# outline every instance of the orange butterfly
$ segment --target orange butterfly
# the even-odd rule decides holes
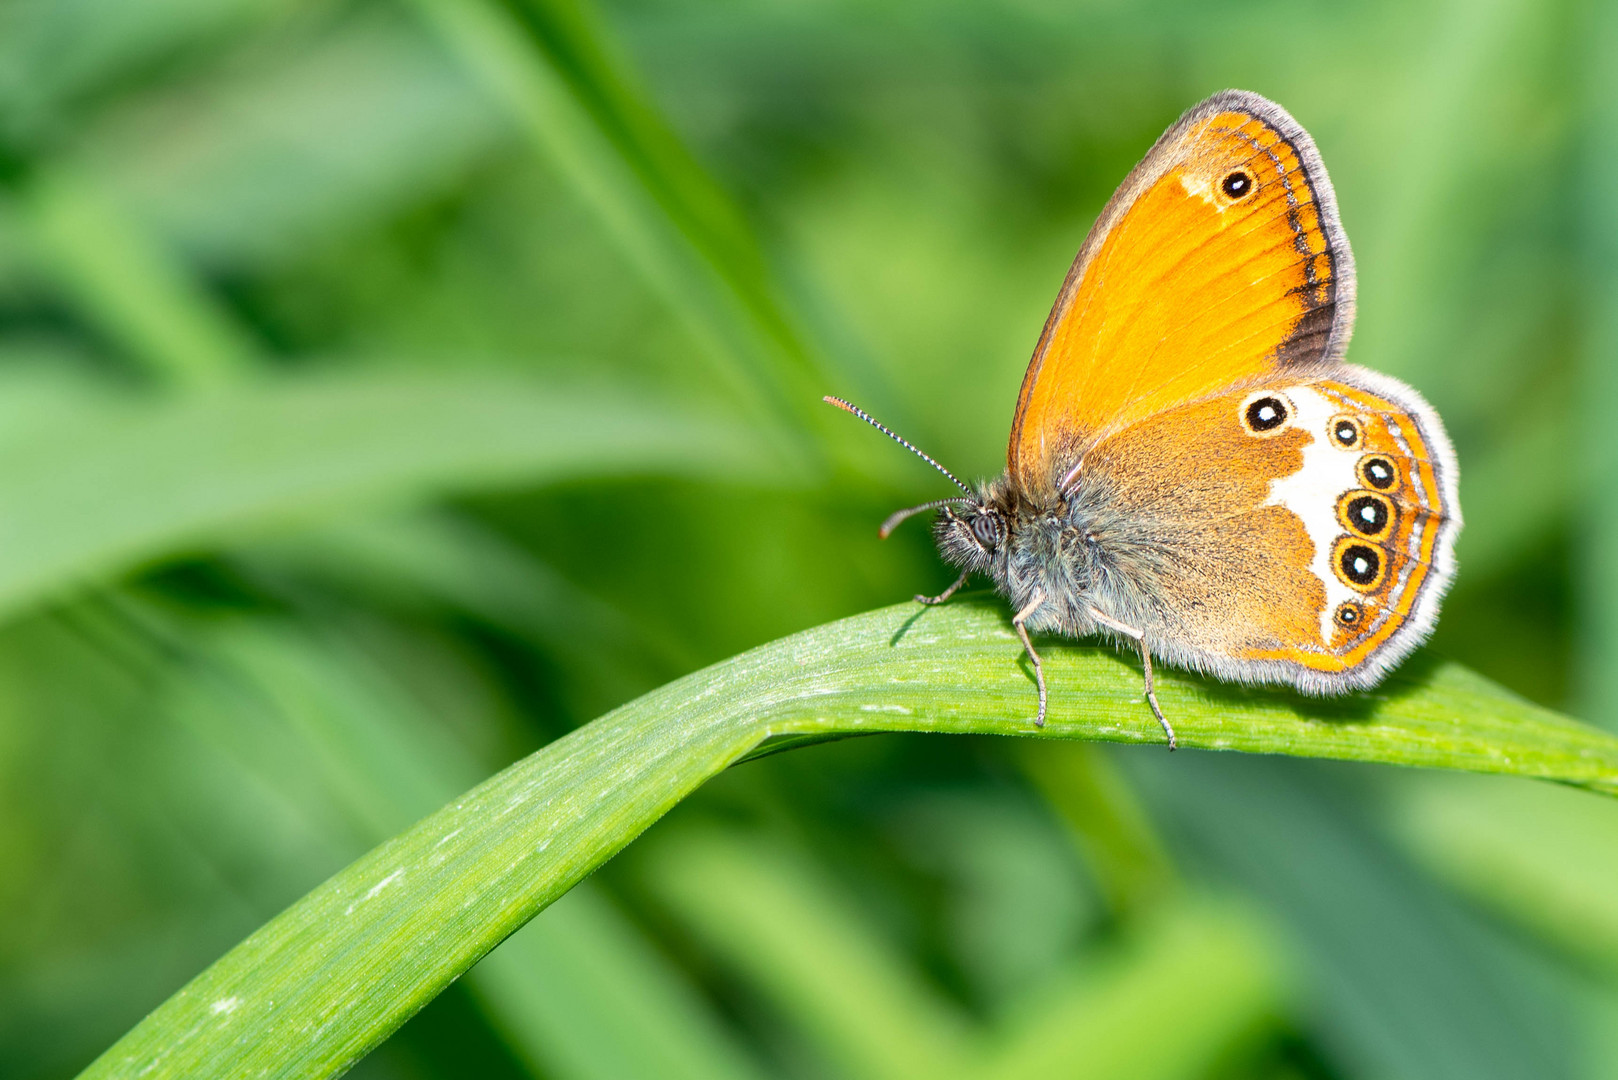
[[[1028,630],[1117,636],[1140,647],[1148,702],[1174,748],[1176,737],[1153,692],[1152,656],[1232,681],[1289,683],[1308,693],[1338,693],[1373,685],[1429,634],[1453,571],[1453,545],[1461,523],[1455,454],[1436,413],[1415,390],[1394,379],[1341,361],[1353,323],[1355,269],[1329,180],[1310,136],[1280,106],[1252,93],[1226,90],[1192,108],[1160,138],[1103,209],[1068,274],[1023,379],[1003,476],[974,492],[925,455],[967,495],[901,511],[882,525],[883,536],[912,513],[938,508],[934,534],[943,556],[963,573],[933,604],[946,599],[974,573],[987,574],[1015,607],[1014,624],[1033,664],[1044,723],[1048,689]],[[828,398],[909,446],[846,401]]]

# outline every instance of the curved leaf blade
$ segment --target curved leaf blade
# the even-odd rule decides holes
[[[510,767],[346,868],[246,940],[148,1017],[85,1072],[86,1077],[137,1076],[155,1068],[190,1076],[333,1076],[347,1068],[493,947],[637,836],[691,791],[770,737],[900,731],[1004,734],[1160,744],[1162,735],[1140,698],[1139,673],[1107,650],[1077,646],[1047,649],[1053,695],[1050,722],[1042,731],[1032,726],[1033,690],[1003,609],[980,596],[941,609],[887,608],[806,631],[697,672],[627,704]],[[1424,657],[1409,663],[1378,693],[1334,701],[1223,687],[1175,673],[1163,674],[1158,690],[1185,747],[1337,758],[1531,776],[1618,792],[1618,739],[1528,704],[1461,667]]]
[[[194,551],[268,529],[436,496],[585,476],[669,473],[777,483],[785,476],[753,438],[732,425],[614,396],[552,391],[511,378],[411,378],[371,377],[253,384],[220,393],[81,407],[49,426],[0,443],[0,614],[70,585],[119,572],[177,552]]]

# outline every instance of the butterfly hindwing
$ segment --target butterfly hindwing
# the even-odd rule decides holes
[[[1165,411],[1107,438],[1087,455],[1081,493],[1095,493],[1126,542],[1113,547],[1140,553],[1109,592],[1111,601],[1140,627],[1164,657],[1236,680],[1282,679],[1309,690],[1330,691],[1372,684],[1426,635],[1451,572],[1453,539],[1460,523],[1452,451],[1434,413],[1414,391],[1393,379],[1341,364],[1327,378],[1243,388]]]
[[[1326,603],[1319,612],[1319,635],[1252,652],[1247,658],[1295,664],[1326,677],[1352,671],[1355,685],[1371,683],[1429,633],[1442,594],[1453,574],[1453,540],[1461,523],[1454,453],[1434,412],[1413,390],[1393,379],[1346,365],[1331,377],[1291,391],[1295,424],[1313,438],[1299,473],[1272,481],[1270,502],[1285,506],[1305,523],[1314,550],[1308,573],[1325,588]]]
[[[1087,450],[1109,434],[1167,409],[1234,385],[1252,385],[1286,371],[1303,376],[1326,369],[1341,357],[1352,325],[1353,259],[1338,220],[1333,192],[1311,139],[1284,110],[1259,96],[1230,90],[1197,105],[1163,136],[1108,203],[1076,259],[1040,339],[1024,380],[1008,449],[1008,470],[1023,490],[1039,498],[1054,496]]]

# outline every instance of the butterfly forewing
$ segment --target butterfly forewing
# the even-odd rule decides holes
[[[1250,385],[1287,370],[1301,375],[1328,366],[1342,354],[1352,321],[1353,267],[1329,182],[1308,136],[1283,110],[1258,96],[1234,91],[1215,96],[1191,111],[1162,137],[1104,210],[1072,267],[1036,349],[1023,384],[1007,452],[1010,475],[1028,494],[1047,498],[1057,493],[1087,450],[1109,434],[1174,406],[1235,385]]]

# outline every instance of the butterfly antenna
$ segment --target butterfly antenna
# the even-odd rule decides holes
[[[879,537],[885,540],[905,520],[917,514],[968,501],[960,496],[932,501],[897,511],[884,520],[879,529]]]
[[[827,396],[822,399],[828,403],[854,415],[883,433],[930,464],[963,491],[974,503],[978,498],[977,494],[948,470],[933,458],[859,408],[844,400],[833,396]]]

